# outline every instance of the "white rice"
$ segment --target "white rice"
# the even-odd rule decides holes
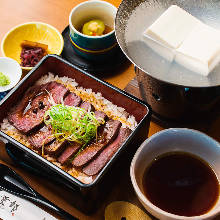
[[[73,79],[66,77],[60,77],[56,76],[51,73],[49,73],[39,79],[34,85],[41,85],[52,81],[56,81],[66,86],[70,91],[75,93],[82,98],[83,101],[87,101],[93,104],[96,110],[100,110],[107,114],[109,118],[121,121],[123,127],[127,127],[134,130],[137,125],[137,123],[134,116],[127,113],[124,108],[116,106],[108,100],[104,98],[100,92],[96,93],[91,90],[93,89],[86,89],[82,87],[77,87],[78,83]],[[28,141],[27,136],[22,134],[13,126],[9,122],[6,117],[1,124],[1,130],[29,148],[32,148]],[[60,164],[56,159],[47,155],[43,157],[68,173],[82,182],[88,184],[94,181],[92,177],[88,176],[72,167],[70,168]]]
[[[36,83],[36,85],[39,85],[47,83],[52,81],[56,81],[63,84],[70,89],[70,91],[74,92],[78,95],[85,101],[89,101],[92,103],[96,110],[101,110],[107,114],[112,119],[121,121],[122,125],[122,127],[127,127],[131,129],[132,130],[134,130],[137,125],[137,123],[134,116],[127,113],[124,108],[120,107],[119,107],[108,100],[104,98],[100,92],[96,93],[91,90],[93,89],[86,89],[82,87],[78,87],[77,88],[78,84],[74,79],[64,76],[65,77],[60,77],[51,73],[48,73],[48,75],[45,75],[39,79]],[[89,96],[91,100],[84,100],[85,96],[85,95]],[[100,106],[100,101],[102,104],[101,108]]]

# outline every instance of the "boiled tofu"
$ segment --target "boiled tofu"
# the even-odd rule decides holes
[[[213,69],[217,65],[220,60],[220,31],[202,23],[197,25],[193,30],[187,37],[176,51],[175,61],[186,68],[197,73],[207,76]]]
[[[146,37],[145,36],[144,41],[148,46],[151,49],[159,55],[164,58],[170,62],[172,62],[174,60],[175,52],[174,50],[162,44],[157,41],[156,41],[153,39]]]
[[[144,36],[152,39],[156,41],[165,47],[167,47],[171,49],[175,49],[178,48],[187,36],[201,21],[196,18],[184,10],[179,7],[175,5],[172,5],[144,32]]]

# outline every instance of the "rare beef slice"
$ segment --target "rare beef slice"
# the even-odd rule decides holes
[[[82,101],[81,98],[74,93],[73,94],[72,92],[68,94],[64,100],[64,105],[73,106],[75,106],[76,107],[80,105]]]
[[[97,140],[95,140],[89,145],[73,159],[72,164],[76,167],[80,167],[85,165],[93,159],[105,146],[113,142],[116,137],[121,126],[121,122],[120,122],[116,120],[110,120],[106,122],[105,126],[102,127],[99,132]]]
[[[61,164],[67,163],[71,161],[71,159],[73,159],[76,154],[80,149],[82,146],[83,145],[75,142],[73,142],[68,146],[66,148],[59,157],[58,160]],[[98,120],[106,120],[107,117],[106,114],[100,111],[95,111],[95,115]]]
[[[58,158],[58,160],[61,164],[68,163],[78,151],[81,147],[82,145],[76,142],[71,143],[69,146],[66,147],[66,148]]]
[[[83,168],[83,172],[87,175],[92,176],[98,174],[101,170],[108,162],[112,157],[125,141],[130,134],[131,132],[131,130],[127,128],[123,128],[121,127],[118,135],[116,139],[103,150],[98,156],[87,165]]]
[[[15,108],[11,113],[9,113],[8,119],[11,124],[21,132],[27,134],[40,127],[41,123],[43,122],[43,118],[45,113],[51,106],[51,99],[53,99],[53,103],[54,102],[58,104],[62,102],[61,101],[68,92],[68,88],[67,90],[62,84],[55,82],[51,82],[40,86],[35,86],[28,90],[22,100]]]
[[[55,138],[52,134],[52,129],[51,127],[47,127],[45,124],[43,127],[36,132],[32,134],[29,137],[28,135],[28,140],[30,144],[35,148],[33,149],[39,150],[41,149],[43,145],[46,145],[54,140]]]
[[[67,145],[67,141],[60,141],[56,139],[53,142],[47,145],[45,145],[43,150],[45,154],[47,154],[51,156],[57,156],[64,150],[66,145]]]
[[[80,106],[80,108],[84,108],[87,112],[93,112],[95,110],[93,105],[91,103],[87,102],[83,102]]]
[[[100,111],[95,111],[94,114],[95,112],[95,116],[99,123],[101,123],[104,119],[104,122],[107,118],[107,116],[104,112]]]

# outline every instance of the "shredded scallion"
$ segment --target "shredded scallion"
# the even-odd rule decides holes
[[[104,121],[98,120],[95,116],[94,112],[87,112],[85,109],[77,107],[70,106],[66,106],[62,104],[58,104],[53,106],[47,111],[46,112],[44,116],[44,120],[45,124],[51,126],[52,128],[53,135],[60,141],[66,140],[70,141],[74,141],[84,145],[91,141],[96,135],[97,133],[97,129],[100,124],[104,123]]]

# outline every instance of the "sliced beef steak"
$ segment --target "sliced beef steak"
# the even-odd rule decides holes
[[[52,95],[53,99],[56,104],[60,104],[61,103],[61,99],[62,101],[68,93],[69,91],[63,84],[55,82],[55,81],[51,82],[50,82],[46,84],[44,84],[45,86],[45,90],[46,90]]]
[[[44,146],[44,153],[45,153],[52,156],[56,156],[63,151],[67,143],[67,141],[61,141],[61,142],[57,140],[54,140],[51,144]]]
[[[40,130],[33,134],[29,136],[28,135],[28,140],[30,143],[34,148],[34,149],[39,150],[41,149],[43,145],[46,145],[51,142],[55,139],[52,135],[52,128],[46,126],[46,125],[44,126],[40,129]]]
[[[61,103],[61,101],[68,91],[62,84],[55,82],[51,82],[40,86],[36,86],[27,91],[23,99],[22,100],[9,115],[8,118],[9,122],[16,128],[21,132],[25,133],[29,133],[33,131],[35,129],[39,128],[39,127],[43,121],[43,118],[45,113],[51,106],[51,104],[49,100],[50,94],[55,102],[57,103]]]
[[[120,147],[131,133],[131,130],[127,128],[123,128],[121,127],[118,135],[116,139],[101,152],[96,158],[83,168],[83,172],[88,175],[91,176],[98,174],[103,167],[105,166],[115,153]]]
[[[118,132],[121,126],[121,122],[112,120],[110,120],[106,122],[105,126],[103,126],[100,130],[100,131],[98,135],[98,139],[96,143],[96,139],[95,141],[89,145],[76,157],[74,159],[72,162],[73,165],[77,167],[80,167],[85,165],[93,159],[105,146],[113,142],[115,138],[118,134]]]
[[[9,114],[8,119],[11,124],[20,131],[24,133],[27,133],[32,131],[36,128],[38,128],[43,121],[43,117],[45,112],[46,111],[50,108],[51,104],[48,100],[48,95],[45,91],[39,90],[38,92],[34,91],[35,92],[34,96],[28,92],[25,97],[14,110],[13,112]]]
[[[62,164],[67,163],[78,151],[81,147],[81,144],[75,142],[70,145],[68,146],[67,147],[58,158],[58,161]]]
[[[82,146],[81,144],[74,142],[64,150],[60,156],[59,155],[58,161],[62,164],[69,162],[72,157],[73,159],[73,157],[79,150]],[[100,118],[104,119],[104,121],[107,117],[108,116],[104,113],[100,111],[95,111],[95,115],[98,120],[100,120]]]
[[[74,93],[69,93],[71,94],[68,94],[64,100],[64,105],[73,106],[77,107],[78,106],[80,105],[82,101],[81,98]]]
[[[88,102],[83,102],[80,106],[80,108],[84,108],[87,112],[90,112],[95,110],[94,106]]]
[[[95,115],[96,119],[100,122],[101,122],[103,121],[99,119],[101,119],[106,120],[107,118],[107,116],[104,112],[98,111],[93,112],[95,113]]]

